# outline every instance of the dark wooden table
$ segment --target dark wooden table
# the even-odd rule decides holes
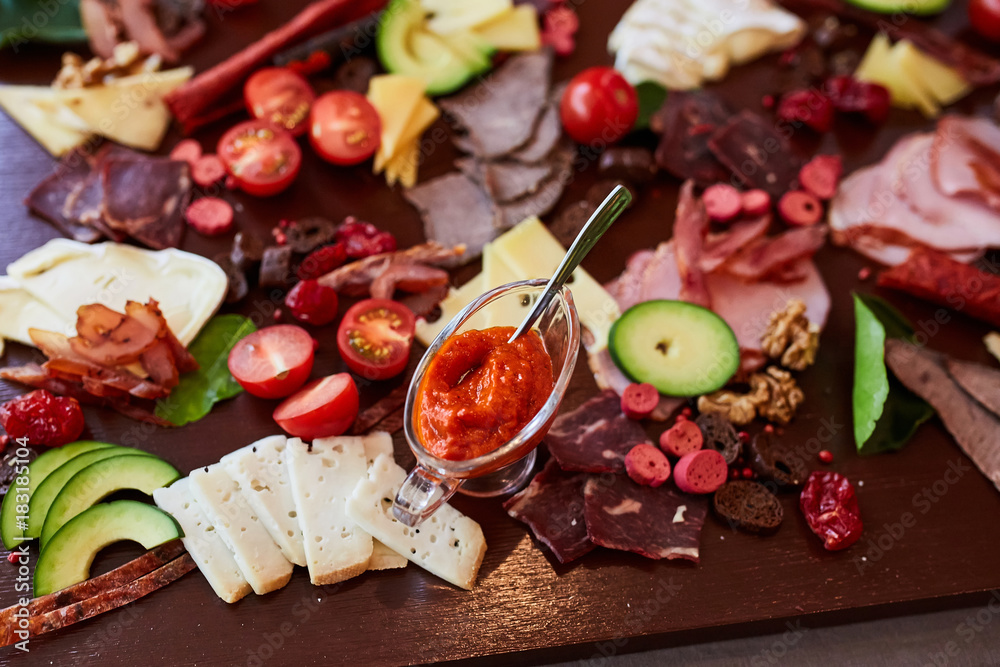
[[[866,529],[861,541],[844,552],[828,553],[808,530],[792,495],[782,497],[787,521],[776,536],[762,539],[735,532],[709,518],[703,533],[701,565],[649,561],[634,555],[599,550],[566,567],[545,556],[522,525],[506,516],[498,502],[459,498],[455,504],[482,524],[489,546],[475,591],[462,592],[417,568],[366,574],[337,586],[313,587],[301,570],[283,590],[228,606],[214,596],[201,574],[193,573],[135,604],[30,642],[30,658],[10,648],[0,650],[0,664],[65,664],[67,660],[105,664],[394,664],[481,658],[489,662],[531,661],[594,657],[784,629],[793,618],[811,626],[974,604],[1000,585],[995,555],[1000,544],[1000,494],[971,465],[936,420],[924,426],[904,452],[863,459],[854,452],[850,415],[853,333],[851,290],[873,291],[856,277],[866,262],[849,250],[828,246],[817,258],[834,304],[816,365],[800,376],[808,401],[781,441],[806,457],[818,440],[837,457],[832,467],[855,481]],[[281,218],[321,214],[337,219],[349,213],[392,230],[403,247],[423,239],[418,217],[403,198],[364,168],[346,169],[323,163],[306,150],[302,175],[286,194],[264,201],[227,193],[237,205],[239,226],[265,234]],[[277,429],[269,417],[274,403],[243,395],[216,408],[206,420],[174,430],[147,428],[107,411],[87,409],[88,437],[121,442],[129,438],[188,472]],[[30,216],[20,201],[32,186],[52,170],[53,160],[5,116],[0,115],[0,229],[0,267],[58,234],[52,227]],[[602,282],[618,274],[630,253],[669,238],[678,182],[660,175],[584,264]],[[211,34],[188,58],[200,69],[219,60],[294,14],[294,6],[271,1],[211,19]],[[874,131],[841,123],[817,144],[822,151],[843,153],[848,170],[878,160],[898,136],[932,125],[913,113],[894,111],[889,125]],[[932,327],[935,309],[903,296],[888,296],[930,339],[930,346],[971,360],[986,361],[982,325],[953,312],[945,325]],[[579,50],[555,68],[559,80],[589,65],[609,62],[604,40],[628,3],[591,0],[580,4]],[[761,94],[775,90],[780,74],[773,57],[733,71],[718,89],[735,105],[759,108]],[[0,53],[0,79],[6,82],[46,83],[58,69],[59,48],[33,47],[16,54]],[[331,328],[318,330],[317,376],[340,370]],[[455,154],[449,145],[439,145],[421,169],[422,179],[447,171]],[[594,392],[594,384],[582,360],[565,406],[572,408]],[[578,200],[597,179],[593,165],[575,174],[561,205]],[[99,556],[95,569],[103,571],[139,554],[138,546],[118,545]],[[281,297],[257,291],[240,310],[267,319]],[[229,239],[208,240],[188,232],[183,248],[208,255],[224,250]],[[0,562],[0,607],[15,603],[15,568]],[[956,105],[962,113],[988,113],[995,90],[986,90]],[[11,344],[4,363],[21,363],[39,356],[32,350]],[[940,23],[951,29],[964,23],[964,6],[957,2]],[[227,126],[224,122],[198,135],[209,148]],[[0,382],[0,399],[7,400],[23,390]],[[404,442],[396,441],[398,460],[410,461]],[[366,401],[392,386],[368,390]],[[469,277],[474,267],[458,273],[457,282]]]

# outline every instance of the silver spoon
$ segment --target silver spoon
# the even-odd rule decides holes
[[[617,185],[591,216],[570,247],[553,275],[548,282],[544,291],[508,341],[511,342],[530,329],[545,310],[555,295],[606,231],[632,201],[632,196],[629,190],[621,185]]]

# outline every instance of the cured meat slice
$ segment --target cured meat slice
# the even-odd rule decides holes
[[[609,472],[624,473],[624,456],[633,446],[649,441],[638,422],[629,419],[621,412],[619,396],[612,391],[604,391],[597,396],[588,400],[574,410],[557,416],[545,439],[550,451],[564,470],[597,473]]]
[[[658,165],[676,177],[683,179],[693,179],[701,188],[728,180],[731,173],[714,156],[708,145],[713,132],[732,116],[732,111],[714,94],[703,91],[672,91],[664,104],[651,120],[651,128],[662,135],[655,152],[655,158]]]
[[[537,185],[536,190],[519,198],[500,205],[499,209],[500,213],[498,220],[502,230],[508,229],[519,223],[528,217],[541,216],[547,213],[555,206],[562,194],[568,179],[574,152],[570,149],[559,149],[548,159],[552,164],[552,172],[547,178]]]
[[[152,248],[159,249],[178,246],[184,229],[183,213],[191,197],[190,167],[186,162],[159,158],[127,159],[112,158],[104,162],[102,176],[104,189],[103,218],[110,228],[127,233],[131,237]]]
[[[1000,490],[1000,420],[962,390],[945,369],[943,357],[939,354],[898,339],[886,340],[886,362],[894,374],[905,386],[925,400],[933,407],[946,428],[960,447],[986,477]]]
[[[763,189],[776,199],[792,188],[801,167],[801,160],[794,154],[786,137],[775,127],[774,123],[749,110],[744,110],[737,115],[729,118],[727,123],[713,132],[707,144],[715,158],[731,172],[733,178],[748,188]]]
[[[1000,370],[980,364],[952,359],[947,359],[945,366],[952,378],[958,383],[961,388],[994,414],[995,416],[1000,417]]]
[[[28,195],[24,202],[32,213],[43,218],[58,228],[64,235],[80,242],[91,243],[98,241],[103,235],[91,226],[84,224],[66,211],[67,200],[84,189],[92,169],[90,161],[82,149],[76,149],[61,160],[56,170],[37,185]]]
[[[679,299],[709,308],[711,308],[711,298],[706,287],[704,274],[699,265],[700,258],[709,223],[709,219],[703,202],[693,195],[694,181],[689,179],[682,185],[674,226],[674,243],[678,271],[681,281]]]
[[[528,525],[537,539],[548,547],[561,563],[567,563],[590,552],[595,546],[588,536],[587,527],[584,517],[584,497],[583,490],[588,478],[587,474],[562,471],[554,458],[549,460],[544,468],[535,476],[527,487],[504,502],[504,508],[510,516]]]
[[[393,287],[399,286],[403,289],[429,287],[431,283],[439,282],[441,273],[423,272],[424,265],[445,265],[464,252],[464,246],[445,247],[435,241],[410,247],[407,249],[374,255],[349,263],[321,276],[318,281],[322,284],[349,295],[358,296],[366,294],[374,287],[373,283],[384,273],[392,268]],[[396,272],[395,264],[403,265],[404,271]]]
[[[614,363],[607,348],[596,350],[588,350],[588,364],[599,388],[603,390],[610,390],[620,397],[633,382]],[[659,402],[649,417],[655,421],[665,421],[686,402],[685,398],[660,395]]]
[[[484,167],[484,182],[488,192],[497,203],[505,203],[536,192],[544,180],[552,174],[555,165],[551,163],[544,163],[529,165],[510,161],[488,162]]]
[[[802,258],[811,258],[825,243],[827,231],[825,226],[818,225],[791,229],[769,238],[760,238],[745,247],[722,265],[721,270],[740,279],[751,282],[767,278],[774,278],[785,281],[789,276],[782,271]],[[793,280],[800,280],[805,276],[793,273]]]
[[[524,163],[532,163],[541,161],[550,154],[557,144],[562,135],[562,128],[559,116],[559,108],[558,101],[561,97],[561,88],[558,97],[554,92],[552,98],[557,101],[550,103],[544,108],[536,126],[533,136],[525,145],[514,152],[510,157]]]
[[[479,186],[463,173],[448,173],[404,191],[404,197],[417,208],[423,220],[426,238],[447,246],[464,245],[466,249],[465,253],[448,264],[460,264],[472,259],[480,254],[484,245],[497,236],[497,213],[491,200]]]
[[[441,109],[456,119],[468,134],[467,148],[480,157],[489,158],[503,156],[525,145],[532,137],[536,120],[548,100],[552,62],[552,52],[547,49],[513,56],[482,82],[439,102]]]
[[[382,299],[392,299],[396,289],[410,293],[421,293],[435,287],[447,286],[449,278],[448,273],[442,269],[412,262],[396,261],[389,264],[371,283],[369,291],[373,298]]]
[[[942,253],[927,249],[915,249],[902,264],[882,272],[878,278],[878,285],[899,290],[940,305],[957,309],[966,314],[1000,327],[1000,275],[981,271],[973,266],[963,264]]]
[[[680,494],[668,486],[657,487],[639,486],[623,475],[614,475],[609,480],[608,476],[590,477],[584,488],[584,514],[590,539],[599,546],[633,552],[652,559],[684,559],[698,562],[700,538],[708,507],[706,498]]]
[[[771,222],[770,214],[753,219],[743,220],[733,224],[726,232],[718,234],[710,234],[706,239],[699,261],[699,266],[703,272],[712,272],[740,250],[752,242],[764,236]]]
[[[938,121],[931,158],[932,175],[935,183],[941,192],[948,196],[960,195],[979,200],[996,211],[1000,212],[1000,127],[987,118],[971,118],[956,116],[945,116]]]

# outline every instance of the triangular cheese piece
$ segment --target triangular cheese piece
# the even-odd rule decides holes
[[[58,92],[47,86],[7,86],[0,86],[0,105],[11,117],[17,123],[52,155],[58,158],[84,142],[92,136],[90,132],[66,123],[66,116],[58,110],[62,107],[55,98]]]
[[[403,134],[420,101],[424,99],[425,81],[421,78],[388,74],[373,77],[369,84],[368,99],[378,112],[382,123],[381,140],[378,152],[384,156],[380,159],[376,157],[380,164],[385,164],[396,152],[400,145]]]

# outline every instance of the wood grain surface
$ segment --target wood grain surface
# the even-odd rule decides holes
[[[198,664],[402,664],[473,659],[498,664],[613,655],[631,651],[778,630],[792,618],[811,626],[969,604],[1000,586],[996,555],[1000,542],[1000,494],[971,465],[936,420],[924,426],[904,452],[870,458],[855,455],[850,423],[853,325],[850,290],[878,291],[856,277],[865,262],[849,250],[828,246],[817,257],[834,302],[816,366],[800,375],[807,401],[781,442],[817,466],[814,454],[820,444],[835,454],[833,468],[855,481],[866,530],[860,542],[844,552],[828,553],[808,530],[793,494],[782,497],[787,520],[777,535],[763,539],[735,532],[710,517],[702,535],[701,563],[654,562],[634,555],[599,550],[565,567],[544,554],[521,524],[507,517],[497,501],[458,498],[454,504],[482,524],[489,546],[475,590],[461,591],[417,568],[369,573],[336,586],[312,587],[304,570],[296,572],[287,588],[263,597],[252,595],[231,607],[217,599],[201,575],[195,572],[136,603],[30,642],[30,655],[9,647],[0,653],[0,665],[36,664],[167,665]],[[279,219],[318,214],[338,219],[349,213],[392,230],[403,247],[423,239],[417,214],[399,194],[367,170],[332,167],[305,150],[302,175],[286,194],[264,200],[224,193],[237,206],[237,225],[265,234]],[[185,472],[277,430],[270,416],[274,403],[243,395],[220,405],[203,421],[170,431],[137,424],[108,411],[87,409],[88,437],[136,446],[162,456]],[[29,215],[21,201],[30,188],[53,169],[53,161],[7,117],[0,114],[0,267],[58,234],[51,226]],[[618,274],[630,254],[669,237],[678,183],[662,174],[615,226],[584,265],[602,282]],[[202,70],[291,16],[299,4],[263,0],[247,9],[210,17],[211,33],[188,59]],[[962,315],[891,293],[890,298],[928,337],[930,346],[974,361],[989,361],[980,339],[987,329]],[[932,125],[915,114],[893,111],[889,125],[876,131],[858,129],[845,122],[824,138],[797,137],[823,151],[843,153],[848,170],[877,161],[898,136]],[[582,19],[577,54],[556,64],[557,81],[591,64],[609,63],[605,39],[628,2],[587,0],[577,6]],[[733,71],[717,89],[734,105],[759,108],[761,94],[775,90],[783,74],[772,57]],[[54,76],[61,51],[55,47],[35,47],[0,54],[0,81],[44,84]],[[315,331],[320,343],[314,375],[341,370],[331,328]],[[266,324],[282,295],[257,291],[239,309]],[[455,152],[446,142],[436,147],[420,170],[422,180],[449,170]],[[118,545],[99,555],[94,572],[104,572],[141,553],[138,545]],[[574,175],[561,205],[578,200],[599,179],[593,164]],[[582,360],[564,407],[573,408],[596,390]],[[16,602],[17,568],[0,562],[0,608]],[[229,239],[209,240],[189,232],[182,247],[210,256],[225,250]],[[964,113],[989,113],[995,90],[985,90],[956,105]],[[21,363],[39,357],[35,351],[11,344],[4,363]],[[947,29],[964,23],[964,4],[957,1],[940,23]],[[393,389],[401,380],[364,388],[365,403]],[[210,148],[228,124],[207,127],[198,137]],[[21,388],[0,382],[0,400],[21,394]],[[405,466],[412,461],[404,442],[396,440],[397,458]],[[477,270],[469,266],[455,275],[459,283]]]

